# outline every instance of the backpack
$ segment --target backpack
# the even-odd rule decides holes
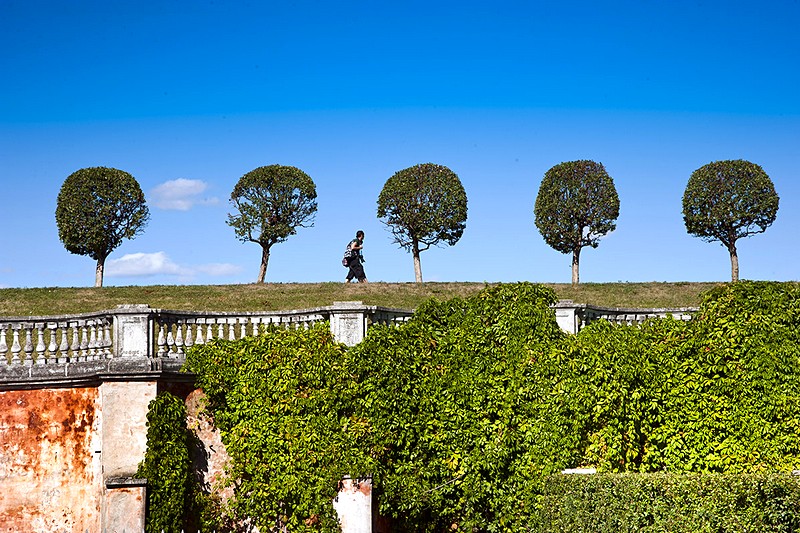
[[[344,267],[348,267],[348,264],[350,259],[353,254],[352,249],[351,251],[350,246],[351,242],[349,242],[344,253],[342,261],[342,266]]]

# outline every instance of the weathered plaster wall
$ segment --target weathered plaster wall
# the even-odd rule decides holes
[[[102,454],[103,472],[105,479],[119,477],[133,477],[146,452],[146,417],[149,403],[157,396],[157,385],[155,381],[143,382],[132,381],[126,382],[104,382],[101,387],[103,424],[102,435],[104,445]]]
[[[80,388],[0,391],[0,512],[0,530],[7,531],[50,532],[100,532],[102,493],[103,489],[100,450],[100,395],[97,387]]]

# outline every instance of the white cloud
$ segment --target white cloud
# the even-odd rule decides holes
[[[109,276],[150,276],[162,274],[173,275],[185,275],[188,270],[175,263],[163,252],[157,252],[155,253],[140,253],[126,254],[121,258],[108,261],[105,268],[105,274]]]
[[[160,275],[175,276],[182,281],[188,281],[195,277],[198,273],[213,276],[229,276],[241,272],[241,267],[235,265],[223,263],[214,263],[202,265],[190,266],[180,265],[171,260],[163,251],[153,253],[139,253],[127,254],[118,259],[110,260],[106,263],[105,274],[110,277],[146,277]]]
[[[187,211],[196,205],[210,205],[217,204],[219,200],[215,197],[203,198],[202,195],[208,187],[207,183],[200,180],[195,180],[180,178],[165,182],[155,187],[151,192],[151,197],[155,206],[161,209],[170,210]]]

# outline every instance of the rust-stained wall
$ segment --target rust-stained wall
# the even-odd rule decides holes
[[[100,395],[97,387],[78,388],[0,391],[0,515],[0,531],[55,532],[101,531],[100,513],[103,488],[100,453]]]

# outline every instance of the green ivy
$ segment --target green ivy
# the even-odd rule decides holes
[[[569,354],[575,373],[573,396],[590,407],[584,461],[606,471],[659,471],[714,472],[787,471],[800,467],[800,292],[795,284],[740,282],[708,292],[694,321],[687,323],[671,320],[653,320],[642,326],[611,326],[600,322],[578,333]]]
[[[202,511],[198,503],[200,495],[198,484],[195,479],[191,456],[193,437],[187,428],[185,403],[179,398],[167,392],[163,392],[150,402],[147,417],[147,448],[143,462],[139,466],[136,476],[147,480],[147,506],[145,530],[149,533],[179,533],[191,530],[196,531],[201,528],[199,521]]]
[[[579,442],[569,402],[559,385],[561,370],[550,349],[565,339],[549,306],[557,300],[548,288],[525,283],[488,288],[473,298],[428,302],[416,311],[414,318],[401,328],[373,327],[365,340],[350,351],[350,362],[365,398],[357,405],[360,416],[370,421],[371,453],[376,457],[382,514],[393,517],[396,531],[487,530],[508,530],[525,518],[527,496],[545,475],[566,467]]]
[[[194,348],[187,356],[186,369],[197,374],[197,384],[207,395],[208,405],[231,459],[227,475],[236,495],[228,506],[234,520],[246,520],[264,532],[281,527],[291,531],[315,530],[338,531],[338,523],[332,504],[340,480],[346,475],[369,474],[373,466],[359,441],[368,430],[366,421],[353,416],[353,404],[358,396],[358,385],[349,375],[346,366],[346,347],[334,341],[327,322],[305,329],[272,329],[265,334],[236,341],[220,341]]]
[[[519,531],[537,527],[547,516],[540,504],[565,467],[593,466],[602,472],[724,473],[728,480],[742,479],[741,497],[764,502],[786,488],[768,475],[800,468],[800,292],[795,284],[741,282],[710,291],[694,320],[653,319],[641,326],[615,326],[598,321],[574,336],[561,332],[550,306],[557,300],[551,289],[527,283],[493,286],[470,298],[426,302],[403,327],[372,326],[365,340],[351,349],[335,342],[326,323],[299,330],[276,329],[235,342],[219,340],[188,351],[186,370],[194,372],[231,458],[227,479],[236,493],[227,510],[232,520],[245,520],[265,531],[281,526],[288,531],[339,530],[331,502],[343,475],[373,474],[381,515],[389,518],[394,531]],[[632,493],[615,485],[590,485],[611,525],[625,502],[636,502],[638,525],[684,501],[660,497],[648,508],[648,496],[683,482],[679,476],[660,481],[651,477]],[[687,498],[695,490],[700,513],[713,513],[725,490],[723,481],[712,495],[690,481],[678,492]],[[798,513],[796,507],[764,506],[762,516]],[[734,474],[763,472],[755,482]],[[675,531],[717,531],[685,525]],[[751,496],[752,485],[773,496]],[[749,510],[729,520],[743,520]]]

